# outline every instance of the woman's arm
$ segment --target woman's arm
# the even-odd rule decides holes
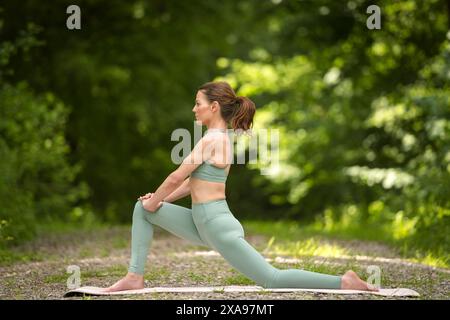
[[[190,154],[186,157],[178,168],[168,176],[158,189],[155,192],[151,198],[146,200],[143,203],[144,208],[151,212],[155,212],[162,204],[161,202],[179,187],[182,185],[186,178],[205,160],[209,159],[211,150],[210,146],[213,142],[213,139],[205,135],[195,146]]]
[[[154,212],[162,205],[162,201],[169,195],[179,187],[184,181],[180,179],[173,173],[171,173],[154,193],[151,198],[144,200],[143,205],[144,208],[149,211]]]
[[[177,189],[164,199],[165,202],[173,202],[190,194],[189,178],[187,178]]]

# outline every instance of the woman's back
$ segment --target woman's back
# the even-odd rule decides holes
[[[226,179],[229,173],[231,165],[231,147],[230,140],[226,132],[216,131],[209,129],[206,134],[210,136],[213,140],[211,152],[211,157],[208,159],[203,159],[203,163],[192,173],[189,181],[191,193],[192,203],[197,203],[226,198],[225,189],[226,183]]]

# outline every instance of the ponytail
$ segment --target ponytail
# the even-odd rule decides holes
[[[252,100],[246,97],[240,96],[236,98],[236,104],[235,111],[232,116],[231,123],[232,128],[236,131],[242,131],[240,130],[246,131],[252,128],[253,123],[253,119],[256,109],[255,105]]]
[[[246,97],[240,96],[236,96],[235,92],[227,82],[223,81],[219,81],[215,82],[207,82],[197,89],[201,91],[206,95],[209,102],[217,101],[219,103],[221,115],[226,122],[232,126],[233,130],[238,132],[250,130],[253,124],[253,119],[256,109],[254,102]]]

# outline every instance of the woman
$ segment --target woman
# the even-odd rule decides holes
[[[140,197],[134,208],[132,224],[131,258],[127,275],[110,287],[104,289],[109,292],[144,288],[144,269],[153,236],[153,224],[193,243],[216,250],[237,270],[264,288],[317,288],[340,289],[376,290],[376,288],[363,281],[351,270],[340,276],[330,275],[295,269],[280,270],[273,266],[244,239],[244,231],[239,221],[234,217],[227,204],[225,197],[225,182],[231,166],[231,144],[227,133],[228,123],[235,130],[248,130],[252,126],[255,106],[251,100],[245,97],[238,97],[227,82],[210,82],[201,86],[198,90],[193,111],[197,120],[207,126],[207,131],[178,168],[168,176],[155,193],[150,193]],[[192,209],[171,204],[171,202],[190,194],[192,199]]]

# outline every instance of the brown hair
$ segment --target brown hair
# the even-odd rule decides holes
[[[220,105],[221,115],[224,120],[231,125],[234,130],[242,130],[246,131],[252,127],[253,123],[253,119],[256,109],[254,102],[246,97],[236,95],[234,91],[228,83],[224,81],[219,81],[215,82],[209,82],[204,84],[198,88],[207,98],[210,103],[217,101]]]

